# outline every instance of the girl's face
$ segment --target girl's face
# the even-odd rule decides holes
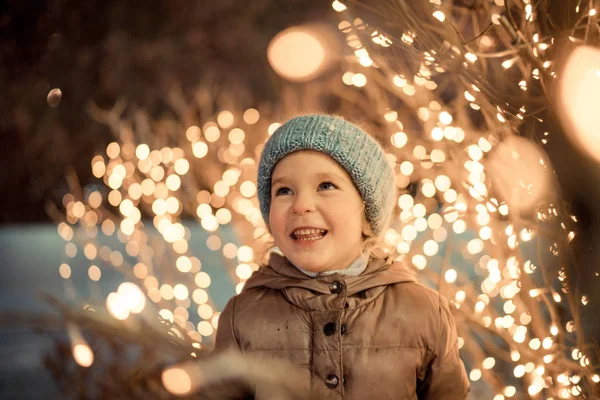
[[[277,163],[272,176],[271,205],[269,219],[269,223],[276,245],[293,264],[308,271],[315,272],[346,268],[361,254],[363,239],[363,203],[360,195],[347,172],[334,160],[326,154],[314,151],[298,151],[286,156]]]

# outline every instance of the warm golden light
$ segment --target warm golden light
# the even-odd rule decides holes
[[[106,302],[106,306],[110,314],[115,318],[119,320],[125,320],[129,316],[130,312],[127,306],[123,302],[120,297],[116,292],[111,292],[107,297]]]
[[[243,289],[244,285],[245,282],[241,282],[237,284],[235,288],[237,294],[240,294]]]
[[[198,332],[203,336],[211,336],[214,332],[214,328],[210,322],[206,321],[201,321],[200,323],[199,321],[197,328],[198,328]]]
[[[232,112],[230,111],[226,110],[220,112],[217,117],[217,121],[220,127],[224,129],[227,129],[231,127],[235,122],[235,118]]]
[[[259,111],[253,108],[249,108],[244,112],[243,116],[244,122],[250,125],[254,124],[259,121],[260,115]]]
[[[192,263],[189,257],[185,256],[180,256],[176,261],[176,266],[178,270],[185,273],[191,271],[192,265]]]
[[[407,143],[408,139],[407,135],[403,132],[398,132],[394,134],[393,134],[391,138],[391,141],[394,146],[395,147],[400,148],[404,147]]]
[[[119,156],[120,152],[120,145],[116,142],[112,142],[107,146],[106,153],[111,159],[113,159]]]
[[[195,277],[195,282],[198,287],[204,289],[211,285],[211,279],[209,275],[205,272],[199,272]]]
[[[94,355],[89,345],[83,337],[79,329],[76,324],[71,323],[67,323],[67,332],[71,342],[72,354],[76,363],[83,367],[87,367],[91,366],[94,361]]]
[[[236,267],[236,275],[241,279],[247,279],[251,276],[252,272],[253,272],[248,264],[241,264]]]
[[[253,249],[248,246],[241,246],[238,250],[237,256],[240,261],[243,262],[249,262],[252,260],[253,256]]]
[[[173,290],[173,294],[175,298],[179,300],[183,300],[187,298],[189,294],[189,292],[186,286],[182,284],[178,284],[174,286]]]
[[[192,151],[195,157],[197,158],[201,158],[205,157],[208,153],[208,146],[205,142],[200,141],[195,143],[192,146]]]
[[[320,74],[324,68],[326,59],[326,54],[324,45],[318,37],[305,28],[290,28],[281,32],[274,37],[269,45],[267,53],[269,62],[273,69],[281,76],[292,81],[306,81],[314,78]]]
[[[172,300],[173,298],[173,288],[171,285],[167,284],[163,284],[160,288],[160,293],[161,297],[165,300]]]
[[[566,64],[559,83],[559,107],[557,107],[561,120],[571,139],[581,150],[600,162],[600,131],[598,127],[598,104],[597,95],[600,91],[600,50],[587,46],[580,46],[571,53]]]
[[[146,144],[141,144],[136,148],[135,152],[136,156],[139,160],[144,160],[148,157],[150,153],[150,149],[148,145]]]
[[[207,304],[202,304],[198,307],[197,312],[198,314],[201,318],[206,320],[211,318],[214,314],[214,312],[211,306]]]
[[[95,281],[96,281],[100,280],[101,274],[101,270],[95,265],[91,265],[88,270],[88,273],[90,280]]]
[[[189,162],[184,158],[177,160],[174,164],[174,168],[176,173],[180,175],[184,175],[188,172],[189,168]]]
[[[361,73],[357,73],[353,75],[351,80],[352,84],[358,87],[363,87],[366,85],[367,81],[367,79],[365,75]]]
[[[222,242],[219,236],[215,235],[211,235],[206,239],[206,244],[209,250],[216,251],[220,249],[222,244]]]
[[[199,305],[204,304],[208,301],[208,293],[203,289],[197,289],[193,291],[192,297],[194,302]]]
[[[338,12],[340,12],[346,10],[346,6],[342,3],[337,0],[334,0],[332,4],[333,9]]]
[[[238,128],[233,128],[229,133],[229,139],[232,144],[242,144],[245,138],[245,133],[242,129]]]
[[[174,395],[181,396],[186,395],[190,393],[192,389],[192,380],[190,375],[185,369],[178,367],[172,367],[164,370],[162,374],[162,382],[165,387],[170,393]]]
[[[125,282],[120,284],[117,291],[121,304],[128,309],[131,313],[140,313],[143,309],[145,305],[145,296],[141,289],[136,284],[129,282]]]
[[[186,137],[191,143],[195,142],[199,140],[201,136],[201,131],[199,127],[197,126],[191,125],[186,131]]]
[[[507,202],[510,208],[523,211],[531,209],[540,201],[546,192],[549,182],[549,171],[546,167],[545,155],[537,146],[530,141],[521,137],[511,136],[499,144],[491,155],[489,168],[500,196]]]
[[[445,19],[445,14],[441,11],[438,10],[433,13],[433,17],[434,17],[440,21],[443,22]]]
[[[281,125],[281,124],[277,122],[273,122],[275,123],[270,124],[268,128],[268,132],[269,136],[273,134]]]
[[[210,215],[206,215],[202,218],[201,223],[202,227],[208,231],[211,232],[215,231],[218,227],[218,222],[215,216],[208,214]]]
[[[71,269],[69,265],[64,263],[60,265],[59,269],[59,273],[63,279],[69,279],[71,275]]]
[[[99,191],[95,191],[89,194],[88,201],[89,205],[93,208],[97,208],[101,205],[102,201],[102,196]]]
[[[232,216],[231,212],[227,209],[226,208],[222,208],[218,210],[215,214],[218,224],[223,224],[221,225],[227,224],[231,221],[232,217]]]
[[[482,374],[481,370],[479,369],[472,369],[469,375],[470,380],[475,381],[479,380],[481,378]]]
[[[91,366],[94,360],[94,355],[90,347],[86,344],[78,344],[73,346],[72,353],[73,351],[73,356],[75,360],[79,365],[83,367],[87,367]]]

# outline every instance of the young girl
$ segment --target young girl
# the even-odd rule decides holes
[[[267,265],[263,265],[246,283],[241,294],[231,299],[220,317],[216,341],[217,350],[233,347],[243,353],[264,359],[282,359],[294,366],[292,378],[314,399],[464,399],[469,389],[468,379],[458,353],[455,325],[446,301],[436,292],[418,284],[409,270],[391,258],[381,258],[374,246],[390,218],[395,201],[394,176],[381,147],[360,128],[339,118],[323,115],[307,115],[294,118],[280,127],[267,142],[260,160],[257,185],[261,211],[281,255],[273,252]],[[259,386],[255,388],[257,399],[270,399],[268,388]]]

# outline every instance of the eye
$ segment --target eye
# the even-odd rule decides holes
[[[279,187],[275,193],[276,198],[277,196],[286,195],[291,193],[291,189],[290,189],[286,187],[281,187],[280,189]]]
[[[328,182],[323,182],[319,185],[319,189],[322,190],[328,190],[335,189],[338,187],[333,184],[334,183]]]

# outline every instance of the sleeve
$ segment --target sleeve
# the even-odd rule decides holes
[[[440,332],[433,356],[430,360],[424,379],[418,387],[418,400],[452,400],[465,399],[470,389],[470,385],[463,362],[460,358],[458,350],[458,340],[456,330],[455,322],[450,312],[447,300],[440,295],[439,304]]]
[[[237,377],[232,379],[228,374],[232,371],[229,371],[222,376],[222,380],[200,387],[198,395],[195,399],[202,400],[233,400],[253,398],[253,389],[250,384],[243,379]],[[234,323],[234,314],[236,297],[232,297],[219,317],[216,335],[215,347],[212,353],[213,359],[218,359],[224,357],[230,357],[231,353],[228,354],[227,350],[240,351],[239,342],[235,334]],[[236,370],[233,366],[230,370]]]
[[[240,349],[239,342],[235,334],[234,325],[234,313],[236,296],[230,299],[222,313],[220,314],[217,329],[215,345],[215,352],[220,352],[232,348],[238,350]]]

